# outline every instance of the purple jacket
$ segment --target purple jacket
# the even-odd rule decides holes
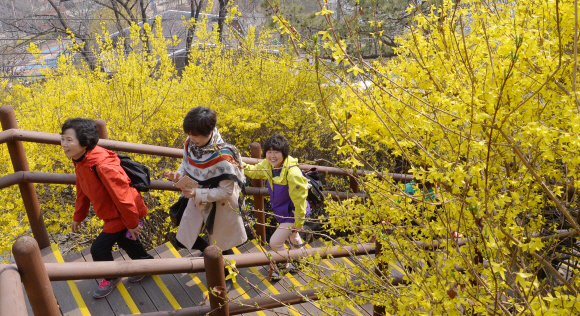
[[[279,223],[293,223],[298,227],[302,227],[306,218],[310,213],[310,206],[307,201],[308,191],[308,183],[299,168],[294,167],[298,165],[298,160],[289,155],[285,160],[281,169],[275,170],[266,158],[254,166],[244,163],[244,174],[253,179],[262,179],[267,180],[267,185],[270,195],[272,208],[275,214]]]
[[[271,186],[266,179],[266,185],[269,191],[270,195],[270,200],[271,206],[278,222],[279,223],[295,223],[294,212],[295,208],[289,194],[288,185],[273,184],[273,191]],[[310,215],[311,211],[310,204],[306,200],[306,218]]]

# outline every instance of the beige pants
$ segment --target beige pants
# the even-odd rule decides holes
[[[294,223],[281,223],[272,236],[270,240],[270,247],[275,251],[285,251],[284,243],[290,236],[292,243],[296,244],[300,244],[303,242],[297,232],[292,233],[292,227]]]

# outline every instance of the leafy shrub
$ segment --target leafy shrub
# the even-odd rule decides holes
[[[69,117],[99,118],[106,121],[110,138],[116,140],[182,148],[186,136],[182,130],[182,120],[188,110],[196,106],[208,106],[218,111],[218,127],[226,140],[236,145],[247,156],[249,143],[263,139],[275,132],[284,133],[290,140],[295,151],[293,155],[307,159],[328,152],[326,144],[332,138],[330,130],[316,114],[319,106],[317,85],[305,62],[294,58],[283,51],[266,59],[257,53],[265,49],[271,35],[265,32],[257,41],[252,29],[248,34],[246,49],[226,47],[217,40],[217,34],[207,32],[206,21],[200,21],[197,30],[198,40],[191,54],[191,62],[180,77],[167,53],[167,47],[176,43],[174,39],[163,39],[160,21],[153,30],[146,23],[144,30],[151,46],[151,55],[144,51],[138,25],[132,25],[130,40],[131,52],[124,54],[123,42],[113,43],[107,30],[103,29],[99,39],[98,67],[93,71],[76,61],[73,56],[60,56],[58,69],[44,69],[45,80],[28,85],[3,83],[2,102],[13,105],[21,129],[60,133],[60,126]],[[48,231],[52,241],[65,244],[73,250],[86,247],[99,232],[102,222],[95,217],[89,217],[79,235],[71,233],[69,226],[74,208],[75,186],[49,185],[36,185]],[[4,189],[0,202],[0,235],[4,236],[0,242],[0,254],[7,256],[15,239],[30,232],[17,186]],[[173,230],[166,215],[168,207],[177,197],[177,193],[158,191],[143,194],[150,211],[146,219],[145,245],[151,247],[162,243]],[[65,158],[58,146],[24,143],[31,171],[62,173],[74,173],[73,164]],[[160,179],[163,171],[177,169],[180,159],[129,154],[135,159],[151,168],[152,179]],[[5,146],[0,146],[0,176],[14,172]],[[31,46],[33,52],[38,53],[38,48]]]
[[[350,156],[343,162],[348,165],[384,173],[382,177],[372,176],[360,178],[361,188],[370,197],[359,203],[351,201],[329,202],[329,231],[350,233],[340,242],[353,244],[376,237],[384,249],[382,254],[373,260],[362,259],[357,267],[337,266],[332,279],[333,289],[325,293],[335,305],[345,307],[345,294],[358,293],[350,302],[380,304],[391,314],[500,314],[579,313],[578,240],[576,236],[564,242],[546,237],[568,228],[580,233],[575,211],[578,207],[579,136],[580,107],[578,98],[577,43],[574,39],[574,0],[521,1],[469,1],[444,1],[427,15],[410,6],[409,32],[397,39],[396,57],[390,60],[362,61],[357,54],[350,55],[345,40],[345,34],[338,34],[326,1],[316,15],[325,16],[327,28],[311,39],[303,36],[282,16],[276,16],[279,29],[314,57],[320,76],[345,83],[337,98],[321,94],[340,143],[338,152]],[[392,171],[387,163],[373,158],[376,151],[391,154],[417,179],[414,185],[398,184],[385,174]],[[405,286],[393,286],[388,272],[396,265],[403,271]],[[323,47],[331,49],[334,60],[330,61],[319,58]],[[314,285],[322,280],[322,272],[310,265]],[[467,237],[461,247],[455,244],[454,231]],[[382,278],[374,276],[374,268],[387,264]],[[421,183],[430,184],[435,192],[429,192]],[[434,242],[441,245],[434,250],[428,245]],[[355,11],[351,20],[362,20]],[[380,23],[371,16],[371,25]],[[362,280],[362,284],[353,284],[352,280]]]

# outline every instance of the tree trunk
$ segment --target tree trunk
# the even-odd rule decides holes
[[[189,55],[191,51],[191,48],[196,27],[194,23],[193,25],[189,25],[188,30],[186,41],[186,54],[184,64],[185,67],[187,67],[189,63]],[[199,0],[199,3],[195,0],[190,0],[190,16],[194,18],[194,22],[197,22],[203,4],[203,0]]]
[[[139,0],[140,10],[141,8],[141,14],[142,26],[144,27],[145,23],[147,23],[146,7],[143,0]],[[144,38],[145,40],[143,44],[144,45],[148,55],[150,55],[151,51],[149,39],[145,34],[144,28],[141,29],[143,29]],[[155,25],[151,25],[152,30],[154,26]]]
[[[119,36],[117,36],[117,41],[120,37],[124,38],[123,42],[124,48],[124,55],[127,56],[130,49],[130,46],[125,38],[124,29],[122,25],[121,17],[120,15],[116,4],[117,4],[115,0],[111,0],[111,5],[113,6],[114,10],[113,9],[115,16],[116,20],[116,24],[119,32]]]
[[[65,31],[67,30],[71,32],[74,36],[73,42],[79,46],[79,52],[83,58],[87,63],[91,70],[94,70],[95,64],[91,62],[89,55],[90,51],[86,41],[82,35],[78,34],[74,34],[72,30],[69,27],[64,17],[58,9],[58,8],[52,0],[48,0],[49,3],[56,12],[58,19]],[[76,43],[76,39],[82,40],[82,43]]]
[[[227,0],[218,0],[219,2],[219,7],[218,26],[218,30],[219,38],[220,42],[223,42],[223,27],[227,13]]]

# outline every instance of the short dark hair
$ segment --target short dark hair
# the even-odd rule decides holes
[[[266,158],[266,153],[268,150],[272,150],[279,151],[282,153],[284,160],[288,157],[290,149],[289,144],[285,137],[281,135],[277,134],[274,135],[266,139],[263,147],[262,158]]]
[[[205,136],[209,136],[212,132],[216,126],[217,121],[216,112],[210,108],[202,107],[195,107],[190,110],[186,115],[183,122],[183,129],[186,134],[190,134],[196,136],[200,135]]]
[[[73,129],[75,133],[80,145],[88,150],[95,148],[99,140],[99,136],[97,126],[95,122],[91,119],[79,118],[71,118],[66,121],[62,126],[61,131],[61,136],[67,129]]]

